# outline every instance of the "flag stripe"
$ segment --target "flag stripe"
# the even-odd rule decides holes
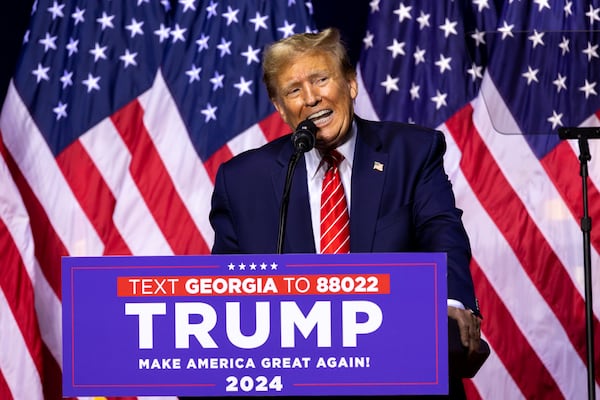
[[[0,398],[7,400],[13,400],[13,398],[9,387],[5,379],[1,369],[0,370]]]
[[[150,139],[143,123],[143,110],[136,99],[110,117],[133,156],[130,171],[153,215],[163,232],[175,254],[206,254],[209,250],[208,246],[194,224],[189,213],[173,186],[166,169],[154,145]]]
[[[473,257],[495,289],[497,293],[511,313],[512,317],[564,393],[581,393],[584,388],[585,367],[580,358],[571,345],[564,346],[560,353],[556,353],[556,343],[569,343],[564,330],[525,272],[508,243],[498,230],[487,211],[482,206],[462,172],[459,168],[453,175],[453,186],[457,193],[457,205],[466,211],[463,215],[463,220],[471,241]],[[507,391],[501,398],[519,398],[514,394],[520,392],[512,378],[508,375],[513,368],[512,364],[500,364],[497,353],[493,350],[490,358],[475,378],[484,398],[496,397],[497,389]],[[451,134],[445,129],[448,146],[448,159],[462,158]],[[578,379],[568,378],[563,373],[566,364]],[[495,315],[484,315],[487,324],[495,323]],[[478,291],[481,305],[485,302],[486,292]],[[490,388],[485,382],[499,381],[499,386]],[[521,370],[521,363],[527,363],[527,358],[522,358],[516,367]],[[539,324],[531,325],[532,320]],[[504,340],[510,336],[506,335]]]
[[[60,257],[68,254],[58,236],[49,222],[41,204],[31,190],[12,157],[8,152],[2,141],[0,141],[0,152],[3,156],[11,174],[13,180],[17,186],[22,197],[29,216],[35,217],[30,219],[31,228],[35,243],[35,253],[46,279],[49,283],[57,297],[61,296],[60,279]]]
[[[15,320],[3,291],[4,290],[0,290],[0,368],[3,372],[7,385],[15,399],[39,399],[43,398],[42,391],[42,386],[37,367],[18,326]]]
[[[113,216],[114,222],[133,254],[145,255],[156,254],[172,254],[172,251],[163,234],[152,215],[129,171],[129,166],[131,162],[131,155],[118,132],[109,118],[106,118],[79,139],[82,144],[98,169],[117,201]],[[145,235],[137,234],[141,229]]]
[[[93,162],[79,141],[75,141],[56,158],[57,163],[64,175],[87,216],[94,226],[105,246],[103,254],[132,254],[115,225],[112,217],[116,201]]]
[[[548,173],[570,210],[575,221],[583,216],[583,206],[582,183],[580,172],[580,163],[569,144],[567,142],[563,142],[543,158],[540,161]],[[600,220],[600,203],[596,202],[588,202],[588,209],[589,215],[592,220]],[[590,233],[590,240],[591,244],[598,254],[600,251],[600,231],[592,229]],[[600,194],[594,184],[588,180],[587,184],[588,198],[599,198]]]
[[[39,328],[35,314],[35,310],[33,288],[26,272],[16,244],[10,237],[11,235],[3,221],[0,218],[0,237],[2,240],[0,248],[1,253],[6,266],[0,275],[0,288],[4,294],[6,302],[14,318],[29,352],[33,355],[33,359],[38,370],[42,369],[39,357],[41,344]]]
[[[485,77],[482,86],[482,94],[473,101],[474,109],[474,122],[477,130],[507,179],[532,217],[561,262],[582,296],[584,294],[582,277],[578,268],[583,263],[580,248],[581,233],[580,226],[576,219],[572,218],[569,209],[561,199],[563,198],[539,161],[534,155],[523,135],[500,135],[494,130],[486,107],[493,109],[495,114],[500,114],[506,126],[513,119],[491,81]],[[600,255],[592,249],[592,263],[600,263]],[[566,180],[572,179],[568,173],[563,173],[561,179]],[[596,280],[593,288],[600,290],[600,281]],[[511,122],[511,129],[517,131],[516,123]],[[599,316],[597,303],[594,307]]]
[[[50,351],[47,346],[43,346],[42,349],[43,350],[42,355],[44,363],[43,366],[44,367],[42,377],[44,395],[44,399],[61,399],[62,395],[62,371],[58,361],[54,359]]]
[[[150,90],[146,92],[139,97],[140,104],[144,110],[144,124],[169,174],[172,183],[208,246],[212,246],[214,234],[209,224],[207,211],[210,207],[211,190],[199,190],[199,188],[212,188],[213,184],[194,147],[175,101],[168,89],[162,73],[159,71]]]
[[[536,286],[550,306],[565,329],[571,341],[583,359],[585,359],[585,342],[584,332],[576,328],[585,324],[583,300],[562,267],[562,265],[537,228],[490,156],[488,150],[481,140],[471,121],[472,107],[469,105],[448,120],[446,124],[463,153],[462,168],[482,203],[508,241]],[[501,210],[507,206],[514,213],[510,218]],[[523,243],[537,243],[536,248],[520,246]],[[544,261],[545,268],[536,268],[540,259]],[[487,175],[477,174],[480,170],[485,170]],[[594,329],[599,324],[594,318]]]
[[[526,398],[562,398],[562,393],[553,378],[514,321],[510,312],[485,276],[477,262],[474,259],[471,263],[471,270],[473,277],[478,283],[480,290],[481,310],[484,315],[493,315],[493,322],[489,323],[484,319],[482,323],[482,331],[504,364],[513,366],[509,372]],[[510,336],[510,341],[505,339]]]

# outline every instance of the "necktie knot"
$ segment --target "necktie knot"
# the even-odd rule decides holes
[[[336,150],[331,150],[323,155],[322,159],[324,163],[328,164],[328,169],[337,168],[344,158],[345,157]]]

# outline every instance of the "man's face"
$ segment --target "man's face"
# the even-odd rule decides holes
[[[291,59],[276,78],[277,95],[273,102],[276,108],[286,123],[294,130],[300,122],[308,118],[312,120],[318,128],[316,145],[318,149],[324,150],[334,148],[343,143],[350,128],[353,115],[353,101],[357,95],[357,83],[354,76],[348,77],[344,76],[339,65],[331,55],[324,53],[301,54]]]

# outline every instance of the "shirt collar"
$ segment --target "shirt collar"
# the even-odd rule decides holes
[[[343,164],[347,162],[351,170],[352,169],[354,152],[356,143],[357,133],[357,128],[356,123],[353,119],[348,138],[343,144],[335,149],[344,156]],[[311,179],[315,178],[319,171],[319,167],[321,163],[321,153],[315,148],[314,148],[305,154],[305,160],[307,172],[307,176]]]

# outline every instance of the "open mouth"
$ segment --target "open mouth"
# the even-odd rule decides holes
[[[323,125],[327,123],[331,120],[333,113],[333,111],[329,109],[325,110],[322,110],[318,112],[313,114],[308,117],[317,127]]]

